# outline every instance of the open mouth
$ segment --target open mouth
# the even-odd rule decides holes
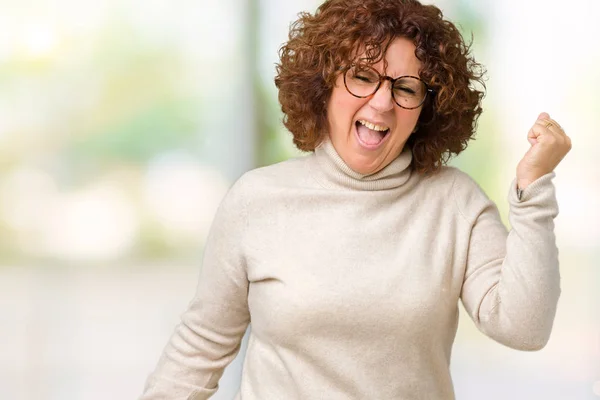
[[[361,145],[370,149],[377,148],[389,135],[390,129],[386,127],[376,125],[364,120],[360,120],[355,122],[357,135],[359,141]]]

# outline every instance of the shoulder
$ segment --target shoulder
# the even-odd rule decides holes
[[[465,184],[468,186],[471,179],[467,174],[455,167],[447,166],[443,166],[433,173],[426,174],[420,176],[419,182],[422,188],[428,192],[437,194],[438,195],[450,196],[451,195],[455,185],[464,186]]]
[[[243,174],[234,185],[234,187],[239,187],[245,190],[255,191],[260,188],[273,187],[287,187],[296,184],[310,174],[308,170],[310,167],[308,161],[309,156],[301,156],[267,166],[257,168],[249,171]]]
[[[279,191],[294,187],[300,186],[302,181],[306,181],[310,174],[308,170],[310,167],[306,156],[302,156],[267,166],[253,169],[248,171],[243,174],[232,184],[223,200],[224,207],[234,207],[238,208],[247,206],[250,203],[268,198],[272,199],[274,194]]]
[[[438,171],[430,176],[423,177],[424,183],[439,194],[447,196],[447,201],[454,206],[459,214],[468,221],[473,221],[482,210],[492,204],[489,198],[477,182],[469,175],[463,171],[455,167],[449,166],[444,166]]]

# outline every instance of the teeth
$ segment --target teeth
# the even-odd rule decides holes
[[[384,126],[382,126],[376,125],[368,121],[364,120],[359,120],[358,122],[370,129],[372,130],[379,131],[384,131],[388,130],[388,128]]]

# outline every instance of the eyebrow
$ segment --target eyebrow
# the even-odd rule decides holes
[[[375,66],[375,64],[371,63],[370,63],[368,58],[358,58],[356,62],[352,63],[355,65],[360,66],[364,66],[369,67],[373,69],[379,73],[380,75],[384,75],[393,78],[391,79],[395,79],[406,76],[411,76],[416,77],[420,79],[420,75],[418,72],[413,74],[414,73],[394,74],[396,75],[389,74],[386,72],[380,72]]]

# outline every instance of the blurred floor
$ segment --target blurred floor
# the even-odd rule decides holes
[[[5,268],[0,271],[1,326],[0,333],[0,399],[23,400],[43,399],[54,400],[83,399],[87,400],[134,399],[140,395],[146,378],[153,368],[179,317],[195,290],[198,269],[191,267],[163,267],[141,266],[137,268],[118,269],[114,268],[78,269],[56,268]],[[240,366],[229,371],[223,382],[223,390],[216,399],[232,399]]]

